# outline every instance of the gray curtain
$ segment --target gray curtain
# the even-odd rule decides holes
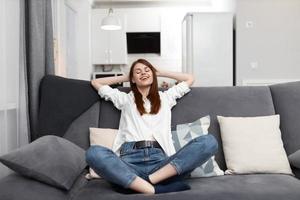
[[[24,145],[29,143],[30,139],[29,120],[29,113],[27,104],[28,100],[28,88],[27,79],[26,65],[25,63],[26,59],[25,40],[25,21],[24,12],[25,12],[24,8],[25,2],[22,0],[20,0],[20,48],[19,57],[20,55],[19,62],[19,98],[19,112],[18,119],[19,123],[18,130],[18,135],[19,147],[24,146]]]
[[[19,99],[23,102],[23,106],[24,114],[20,116],[24,120],[20,120],[20,126],[22,129],[22,125],[26,129],[27,124],[29,127],[30,134],[23,133],[19,138],[25,142],[26,138],[30,142],[37,138],[38,124],[39,94],[39,84],[44,75],[50,74],[54,74],[53,38],[52,15],[51,4],[51,0],[21,0],[20,4],[21,24],[21,54],[24,70],[24,92],[23,99]]]

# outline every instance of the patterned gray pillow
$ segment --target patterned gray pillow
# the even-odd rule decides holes
[[[172,131],[172,137],[174,145],[176,152],[191,140],[199,136],[208,134],[208,129],[210,125],[210,117],[211,116],[207,115],[191,123],[182,124],[178,124],[176,127],[176,131]],[[224,175],[224,171],[221,170],[215,160],[214,156],[213,155],[210,159],[203,164],[192,171],[191,176],[192,177],[208,177],[213,176]]]

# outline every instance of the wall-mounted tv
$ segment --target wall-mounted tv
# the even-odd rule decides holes
[[[160,54],[160,32],[128,32],[126,33],[127,41],[127,50],[128,54],[148,53],[156,53]]]

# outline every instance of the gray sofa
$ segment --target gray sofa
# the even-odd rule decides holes
[[[214,177],[188,179],[192,189],[187,191],[162,194],[152,196],[140,194],[124,194],[117,191],[102,179],[87,180],[84,175],[88,172],[88,165],[78,177],[69,191],[56,188],[15,173],[8,175],[0,180],[0,200],[15,200],[19,199],[26,200],[54,200],[71,199],[75,200],[124,199],[185,199],[218,200],[247,199],[264,200],[268,199],[277,200],[300,200],[300,173],[298,169],[292,168],[297,177],[281,174],[263,174],[229,175]],[[178,104],[172,109],[172,130],[179,123],[191,122],[200,117],[209,114],[212,120],[209,132],[216,136],[219,142],[219,150],[215,157],[221,169],[226,170],[226,165],[223,153],[218,122],[215,115],[232,116],[256,116],[280,114],[282,135],[284,146],[288,155],[300,149],[300,81],[269,86],[217,87],[193,87],[190,93],[178,100]],[[32,135],[32,141],[44,135],[55,135],[65,138],[86,150],[89,146],[89,127],[118,128],[120,113],[111,102],[102,100],[92,87],[89,81],[62,78],[57,76],[50,75],[43,77],[40,86],[39,122],[38,133]],[[118,88],[123,91],[128,92],[129,88]]]

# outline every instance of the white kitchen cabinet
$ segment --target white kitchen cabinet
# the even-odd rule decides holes
[[[125,18],[123,14],[120,14],[114,13],[115,17],[116,15],[121,21],[122,30],[116,30],[110,31],[101,29],[101,22],[103,18],[107,16],[108,9],[93,9],[92,12],[91,34],[92,52],[92,64],[127,64],[127,50],[126,39],[125,22]]]

